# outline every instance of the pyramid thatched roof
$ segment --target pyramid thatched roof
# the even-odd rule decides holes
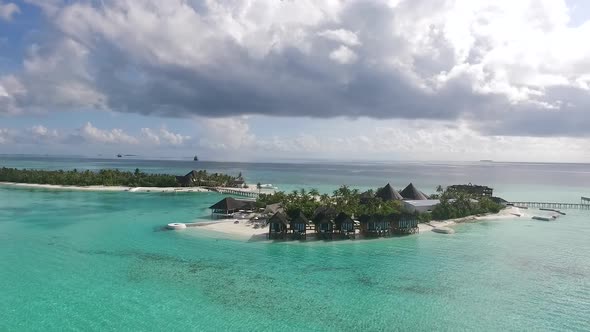
[[[332,220],[336,215],[336,211],[334,208],[325,206],[320,206],[314,211],[314,215],[312,219],[314,223],[328,223],[332,222]]]
[[[301,211],[297,211],[297,212],[292,214],[290,224],[309,224],[309,221]]]
[[[403,196],[404,199],[411,200],[426,200],[428,199],[425,194],[420,191],[411,183],[399,193]]]
[[[278,212],[268,219],[268,223],[271,224],[282,224],[286,226],[288,225],[288,221],[286,215],[280,212]]]
[[[238,200],[231,197],[227,197],[211,206],[210,209],[221,210],[232,210],[247,209],[251,209],[255,207],[255,201],[250,201]]]
[[[335,223],[339,225],[340,225],[343,223],[353,223],[354,221],[349,215],[343,212],[340,212],[336,218],[334,220]]]
[[[398,192],[388,183],[387,185],[377,191],[376,196],[381,198],[381,199],[385,201],[398,200],[402,200],[404,197]]]

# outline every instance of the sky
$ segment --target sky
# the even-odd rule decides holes
[[[311,159],[340,160],[476,160],[570,162],[590,162],[590,0],[361,0],[165,0],[0,0],[0,154],[45,154],[103,156],[134,154],[148,158],[191,158],[195,154],[206,160],[259,161]]]

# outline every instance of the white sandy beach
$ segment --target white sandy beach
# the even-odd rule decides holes
[[[65,190],[88,191],[128,192],[138,192],[143,193],[147,192],[162,193],[170,193],[211,192],[211,190],[201,187],[138,187],[116,186],[74,186],[62,185],[40,184],[17,183],[11,182],[0,182],[0,186],[16,187],[21,188],[31,188],[55,190]],[[227,190],[245,192],[253,192],[258,193],[259,191],[255,187],[251,188],[228,188],[220,187],[219,190]],[[274,190],[266,189],[262,189],[260,193],[269,193],[274,192]]]
[[[214,232],[222,236],[239,239],[265,239],[268,232],[268,227],[255,229],[252,224],[247,220],[227,219],[227,220],[209,222],[205,222],[201,225],[196,226],[196,229]],[[473,216],[442,221],[433,221],[426,223],[419,224],[420,235],[431,231],[436,227],[452,227],[464,222],[474,222],[486,220],[503,220],[525,218],[527,217],[517,207],[509,207],[496,214],[491,214],[483,216]],[[515,214],[521,215],[521,217],[516,216]],[[233,223],[238,220],[238,223]]]

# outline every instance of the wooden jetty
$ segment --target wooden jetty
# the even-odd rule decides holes
[[[204,187],[208,190],[225,194],[228,194],[238,196],[257,198],[260,195],[256,192],[251,191],[236,189],[229,188],[209,187]]]
[[[579,209],[590,210],[590,198],[586,197],[581,197],[580,203],[574,203],[552,202],[509,202],[508,204],[516,207],[529,208],[555,209]]]

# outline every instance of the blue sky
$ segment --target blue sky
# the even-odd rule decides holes
[[[152,157],[187,158],[197,153],[205,159],[224,160],[328,159],[347,160],[466,160],[557,161],[590,162],[590,61],[590,48],[585,41],[590,37],[590,2],[573,0],[471,1],[462,0],[320,1],[188,1],[124,0],[118,1],[0,0],[0,153],[82,154],[91,156],[131,153]]]

